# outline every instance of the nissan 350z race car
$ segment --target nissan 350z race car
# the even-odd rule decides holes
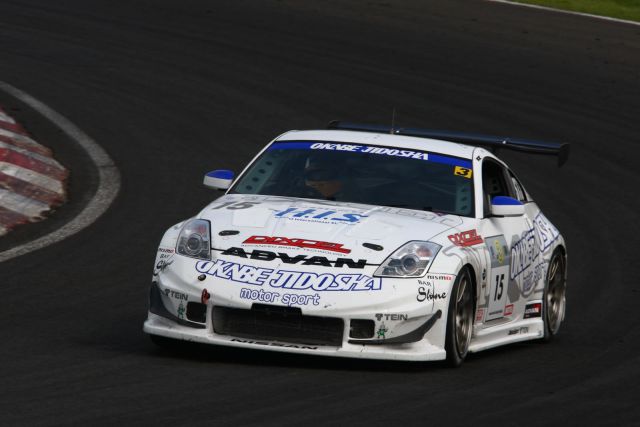
[[[458,367],[469,353],[519,341],[553,338],[565,316],[567,253],[564,239],[506,164],[492,154],[497,148],[558,155],[560,165],[568,159],[568,145],[419,129],[391,129],[380,126],[332,122],[327,130],[289,131],[269,143],[235,180],[233,172],[219,169],[205,175],[204,185],[227,192],[195,216],[168,229],[161,240],[154,265],[148,315],[143,328],[158,345],[182,340],[237,347],[343,357],[424,361],[445,360]]]

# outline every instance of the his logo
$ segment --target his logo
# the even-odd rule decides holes
[[[474,245],[483,243],[483,239],[478,235],[476,230],[468,230],[455,234],[449,235],[448,238],[454,245],[464,247],[472,246]]]

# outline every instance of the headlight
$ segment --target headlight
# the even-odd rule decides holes
[[[378,268],[374,274],[375,276],[390,277],[422,277],[425,273],[431,262],[439,251],[441,246],[431,242],[419,241],[411,241],[401,247],[385,260],[385,262]]]
[[[176,252],[179,254],[195,258],[204,259],[210,259],[210,225],[208,221],[199,219],[193,219],[186,222],[181,231],[177,243]]]

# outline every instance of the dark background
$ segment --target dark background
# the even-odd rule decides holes
[[[0,425],[93,425],[136,424],[181,425],[347,424],[558,425],[639,425],[640,370],[638,261],[638,122],[640,115],[640,27],[473,0],[409,1],[172,1],[0,0],[0,79],[31,94],[74,122],[107,150],[122,173],[122,191],[108,212],[83,232],[53,246],[0,264]],[[201,187],[203,172],[224,167],[239,171],[268,140],[289,129],[322,128],[331,118],[389,124],[394,107],[398,124],[571,142],[570,163],[558,170],[553,159],[506,152],[503,156],[569,243],[568,317],[553,344],[525,343],[472,355],[461,369],[449,370],[438,364],[397,363],[323,358],[194,346],[175,352],[157,350],[141,331],[156,247],[165,228],[194,214],[217,195]],[[49,221],[63,222],[79,210],[95,188],[95,176],[85,156],[48,123],[3,93],[0,102],[19,118],[40,142],[52,146],[71,171],[71,202]],[[20,228],[3,241],[14,244],[48,225]]]

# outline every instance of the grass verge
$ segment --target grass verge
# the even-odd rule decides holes
[[[640,0],[513,0],[514,2],[532,4],[573,11],[586,13],[640,22]]]

